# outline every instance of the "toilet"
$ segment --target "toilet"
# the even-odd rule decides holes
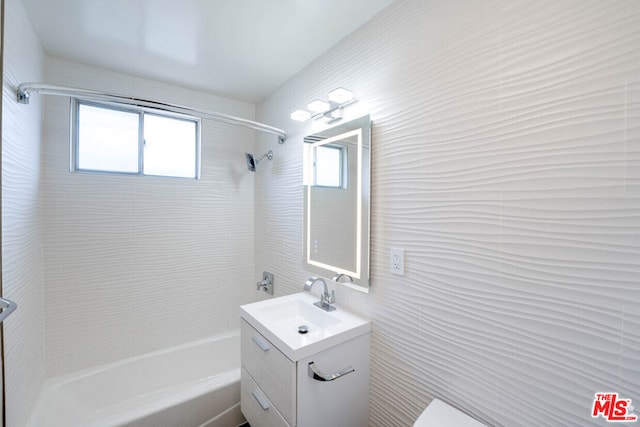
[[[465,414],[437,399],[434,399],[419,417],[414,424],[414,427],[486,427],[485,425]]]

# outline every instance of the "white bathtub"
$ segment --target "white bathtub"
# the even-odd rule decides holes
[[[27,426],[36,427],[105,427],[110,426],[153,427],[225,427],[236,426],[245,422],[240,410],[240,349],[239,330],[226,334],[116,362],[48,380],[44,387]]]

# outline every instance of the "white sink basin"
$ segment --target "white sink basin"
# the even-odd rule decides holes
[[[345,310],[338,305],[336,311],[326,312],[312,304],[320,298],[308,292],[294,294],[245,305],[240,307],[241,317],[282,351],[292,361],[300,360],[348,340],[369,332],[371,327],[370,322]],[[308,327],[308,331],[305,335],[298,332],[298,327],[303,325]]]
[[[326,327],[337,324],[341,321],[338,318],[327,315],[327,312],[298,298],[291,300],[281,301],[277,297],[278,303],[258,308],[261,317],[268,322],[272,322],[279,327],[287,328],[292,325],[307,325],[310,331],[319,331]]]

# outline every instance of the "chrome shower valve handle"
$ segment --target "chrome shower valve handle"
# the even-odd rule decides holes
[[[263,280],[260,281],[256,283],[257,289],[258,290],[262,290],[267,293],[271,295],[275,294],[274,293],[274,275],[271,273],[265,271],[264,273],[263,271]]]

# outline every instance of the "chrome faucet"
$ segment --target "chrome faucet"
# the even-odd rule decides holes
[[[323,290],[320,301],[314,303],[314,305],[326,311],[333,311],[337,309],[330,304],[335,303],[335,291],[331,291],[330,294],[326,283],[323,278],[314,277],[310,277],[305,283],[304,288],[305,291],[311,291],[313,285],[317,282],[321,282],[323,285]]]
[[[337,273],[333,276],[332,280],[336,282],[340,282],[341,280],[342,279],[346,279],[342,282],[347,283],[352,283],[353,281],[352,277],[348,275],[340,273]]]

